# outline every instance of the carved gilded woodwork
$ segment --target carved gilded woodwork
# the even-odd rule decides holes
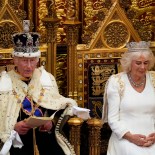
[[[13,46],[12,41],[11,34],[13,34],[17,32],[18,32],[18,28],[17,25],[10,20],[11,21],[4,21],[0,22],[0,35],[1,33],[0,38],[0,47],[3,48],[11,48]]]
[[[127,15],[134,27],[137,31],[140,36],[141,39],[144,40],[152,40],[152,42],[155,38],[154,25],[152,21],[154,15],[155,9],[155,4],[154,0],[135,0],[125,1],[121,0],[120,2],[122,7],[123,7]]]
[[[12,34],[17,32],[21,31],[22,27],[21,21],[22,17],[20,16],[24,14],[24,11],[20,11],[20,8],[16,8],[22,4],[19,2],[15,3],[15,1],[10,1],[2,0],[0,4],[1,9],[0,10],[0,45],[0,52],[1,58],[0,65],[3,66],[8,65],[13,63],[12,60],[11,53],[13,49],[12,48],[13,45],[11,37]],[[17,12],[19,11],[19,13],[17,16]],[[13,6],[10,5],[12,4]],[[6,67],[5,68],[6,70]]]
[[[112,20],[114,21],[109,22],[105,28],[105,29],[102,36],[101,36],[103,39],[104,44],[108,47],[111,48],[117,48],[124,47],[124,46],[126,43],[130,38],[130,34],[129,30],[125,24],[124,22],[118,20],[118,21],[116,20]]]
[[[3,7],[5,0],[1,0],[0,3],[0,9]]]
[[[100,155],[101,151],[100,149],[101,145],[101,138],[100,140],[101,134],[100,136],[101,132],[102,124],[101,120],[97,119],[93,118],[95,119],[92,119],[87,121],[89,132],[89,137],[88,135],[89,139],[89,155]]]
[[[77,0],[55,0],[55,2],[56,15],[60,21],[57,32],[57,43],[62,44],[66,44],[66,32],[63,23],[67,20],[77,20],[79,15],[79,6],[80,8],[79,3]],[[42,35],[44,40],[46,37],[46,29],[44,25],[42,20],[43,20],[48,13],[49,12],[53,12],[51,11],[53,10],[49,11],[51,10],[48,11],[49,7],[46,6],[46,1],[44,0],[38,0],[40,1],[35,0],[36,6],[38,8],[37,17],[36,15],[37,21],[37,29]],[[54,0],[47,0],[53,2]]]
[[[121,48],[125,47],[126,43],[132,38],[132,40],[137,40],[135,41],[141,40],[138,34],[132,25],[130,21],[127,17],[125,13],[116,0],[112,5],[108,12],[106,12],[106,15],[104,20],[99,22],[100,23],[96,25],[97,22],[90,25],[89,28],[93,29],[93,35],[94,36],[90,37],[91,32],[90,34],[88,30],[89,35],[86,35],[86,38],[84,38],[89,40],[86,44],[86,48],[90,49],[93,48],[100,49],[104,48],[108,49],[113,48]]]
[[[64,94],[62,95],[67,97],[68,95],[66,89],[67,91],[67,79],[66,81],[67,77],[67,54],[57,54],[56,63],[56,71],[57,69],[56,76],[57,82],[59,89],[60,94]]]
[[[26,18],[27,15],[25,10],[23,8],[23,4],[24,6],[23,1],[24,0],[9,0],[5,1],[9,4],[10,7],[11,5],[11,9],[12,8],[14,12],[21,21]]]
[[[80,155],[80,151],[81,137],[81,127],[83,123],[83,120],[79,118],[75,117],[76,118],[71,118],[68,122],[68,123],[70,126],[70,131],[69,138],[70,142],[74,147],[76,155]]]
[[[66,17],[67,8],[66,5],[66,1],[64,0],[55,0],[55,5],[56,15],[61,22],[59,24],[57,32],[57,43],[66,43],[66,33],[63,26],[63,22],[65,21]],[[38,10],[36,18],[38,19],[37,22],[37,31],[41,33],[42,34],[42,38],[44,42],[46,39],[46,30],[45,25],[44,25],[42,20],[45,18],[48,13],[49,12],[50,12],[51,14],[52,10],[50,11],[49,5],[47,8],[46,3],[46,1],[44,0],[38,0],[40,1],[34,0],[36,1],[36,5],[38,8]],[[50,0],[52,2],[53,0],[52,1]],[[49,8],[49,11],[48,10]]]
[[[100,22],[102,22],[105,18],[105,17],[112,5],[111,0],[99,0],[101,1],[97,0],[96,1],[90,0],[84,0],[83,5],[84,3],[84,14],[83,25],[82,42],[86,44],[92,39],[94,34],[100,26]]]
[[[46,16],[42,20],[44,27],[45,25],[46,31],[46,41],[48,45],[47,54],[48,54],[47,61],[47,71],[51,73],[56,77],[56,53],[57,55],[56,50],[56,37],[58,25],[60,20],[57,18],[55,6],[55,1],[53,0],[47,0],[46,2],[47,12],[48,12]]]
[[[68,20],[64,21],[66,22],[64,23],[68,33],[67,33],[68,49],[69,47],[68,52],[68,75],[67,73],[68,81],[68,85],[67,83],[68,89],[68,93],[69,97],[74,98],[76,101],[77,99],[77,86],[78,88],[77,83],[77,59],[76,59],[77,57],[76,46],[78,42],[78,35],[80,24],[80,22],[78,21],[74,21],[74,18],[73,21]]]
[[[154,40],[154,26],[153,22],[155,9],[155,2],[152,0],[129,0],[125,1],[123,0],[119,0],[118,3],[120,4],[123,9],[124,15],[125,13],[128,19],[129,19],[130,25],[132,25],[135,30],[137,34],[136,35],[143,40]],[[112,3],[111,0],[99,0],[101,1],[95,0],[96,1],[88,0],[83,0],[83,10],[84,8],[83,15],[83,25],[82,42],[86,44],[89,44],[90,40],[93,40],[94,34],[96,34],[98,30],[101,26],[101,22],[105,21],[107,16],[112,13],[112,9],[114,5],[117,1],[115,0]],[[102,44],[98,44],[103,46],[100,47],[104,47]]]
[[[25,12],[20,9],[20,7],[21,3],[15,3],[15,1],[8,1],[8,3],[4,2],[2,3],[3,5],[2,9],[0,11],[0,35],[1,33],[0,40],[0,47],[3,48],[8,48],[12,47],[11,35],[14,33],[18,32],[22,30],[22,26],[21,21],[23,20],[25,13]],[[12,7],[11,5],[12,3]]]
[[[67,21],[68,20],[77,20],[76,17],[76,1],[74,0],[66,0],[67,8],[68,8],[66,14]]]

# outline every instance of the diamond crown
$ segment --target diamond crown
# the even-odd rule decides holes
[[[150,50],[150,42],[142,41],[138,42],[133,42],[127,43],[126,47],[128,48],[128,52],[136,52],[140,51],[145,52],[149,52]]]
[[[25,56],[23,55],[28,56],[38,56],[40,54],[39,47],[39,43],[40,35],[36,32],[29,32],[30,21],[28,20],[24,20],[23,23],[23,32],[16,33],[12,35],[14,47],[14,50],[13,54],[17,56]]]

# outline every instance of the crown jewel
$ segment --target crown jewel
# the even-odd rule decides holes
[[[138,42],[133,42],[127,43],[126,47],[128,48],[128,52],[139,52],[137,51],[141,52],[140,51],[146,52],[150,51],[150,42],[142,41]]]
[[[14,56],[23,57],[38,57],[40,56],[39,45],[39,41],[40,35],[36,32],[29,32],[30,21],[28,20],[24,20],[23,23],[23,31],[25,32],[17,33],[13,34],[12,38],[13,38],[14,49],[13,54]]]

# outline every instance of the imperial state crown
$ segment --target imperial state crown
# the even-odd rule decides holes
[[[39,41],[40,35],[36,32],[29,32],[30,22],[29,20],[24,20],[23,23],[23,32],[16,33],[12,35],[13,43],[14,47],[13,47],[14,49],[12,53],[13,56],[22,57],[40,57],[39,45]]]

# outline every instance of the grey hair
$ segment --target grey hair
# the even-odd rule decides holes
[[[38,63],[40,58],[38,57],[36,57],[36,58],[36,59]]]
[[[125,72],[127,72],[131,71],[131,66],[132,60],[136,60],[137,59],[141,56],[144,56],[147,60],[148,58],[149,64],[148,70],[152,70],[150,69],[154,66],[155,62],[155,57],[152,51],[150,50],[147,51],[143,51],[131,52],[125,52],[120,60],[121,66],[122,66],[122,70]]]

